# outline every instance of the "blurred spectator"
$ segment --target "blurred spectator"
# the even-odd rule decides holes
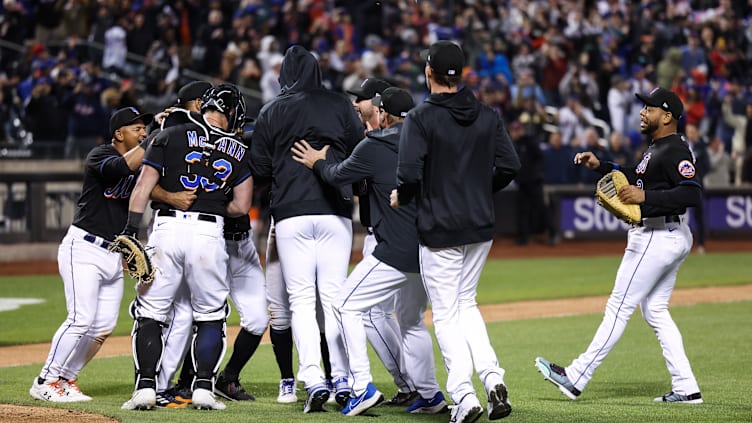
[[[61,10],[64,2],[57,0],[40,0],[35,2],[34,14],[36,19],[36,27],[35,40],[39,43],[44,45],[52,40],[61,38],[60,28],[61,20]]]
[[[724,148],[723,142],[719,136],[714,136],[711,140],[708,147],[708,155],[710,164],[710,168],[704,179],[704,187],[725,187],[730,185],[730,177],[733,164],[731,158]]]
[[[722,107],[723,118],[727,125],[731,126],[734,131],[732,139],[731,157],[734,163],[732,170],[734,174],[734,184],[738,186],[742,184],[743,179],[742,176],[743,164],[748,150],[747,149],[752,143],[752,124],[749,123],[752,118],[752,102],[748,102],[745,107],[745,115],[734,114],[732,110],[732,97],[725,97]],[[744,182],[752,182],[748,180]]]
[[[593,127],[589,126],[584,131],[582,136],[583,140],[583,146],[574,153],[581,151],[590,151],[602,162],[613,161],[613,157],[608,149],[606,145],[602,144],[597,130]],[[601,176],[597,172],[593,172],[583,166],[577,166],[577,182],[589,186],[593,186]]]
[[[573,174],[573,153],[569,146],[563,144],[561,132],[557,130],[549,134],[548,142],[543,151],[544,157],[544,182],[547,184],[557,185],[574,183]]]
[[[80,38],[85,38],[88,36],[90,23],[89,9],[91,8],[90,1],[86,0],[66,0],[61,12],[62,14],[61,20],[62,20],[61,36]]]
[[[588,59],[587,54],[581,54],[578,63],[572,65],[560,81],[559,90],[563,98],[574,96],[578,98],[580,103],[595,113],[598,107],[596,103],[599,101],[599,88],[592,74],[585,66]]]
[[[38,79],[25,106],[26,121],[33,135],[35,146],[44,158],[58,158],[62,156],[67,130],[67,111],[63,104],[65,93],[53,91],[53,82],[51,78],[46,76]]]
[[[707,143],[703,139],[697,126],[688,123],[685,128],[685,138],[694,158],[697,179],[704,182],[706,176],[710,170],[710,159],[708,155]],[[706,234],[704,208],[702,201],[699,206],[694,208],[695,228],[695,235],[696,251],[700,254],[705,253],[705,240]]]
[[[508,85],[513,84],[514,80],[513,76],[507,56],[503,53],[505,49],[504,43],[501,38],[495,37],[493,41],[484,43],[483,48],[483,53],[479,55],[477,64],[478,72],[480,77],[489,77],[494,80],[500,75]]]
[[[146,26],[146,18],[143,13],[139,12],[132,15],[132,23],[127,29],[126,39],[127,47],[129,52],[142,57],[146,57],[153,42],[155,37],[154,33],[150,28]],[[135,76],[143,73],[145,67],[143,63],[135,61],[127,61],[126,66],[126,73],[130,76]]]
[[[559,110],[555,119],[562,133],[562,140],[564,145],[570,145],[572,139],[577,136],[580,136],[595,118],[593,111],[582,105],[578,97],[571,95],[566,100],[565,105]]]
[[[531,99],[540,104],[545,104],[545,97],[541,88],[537,83],[535,79],[533,70],[529,68],[524,68],[519,71],[514,84],[511,87],[512,102],[516,107],[520,107],[522,102],[527,99]]]
[[[523,71],[532,70],[534,67],[536,60],[535,56],[532,53],[530,43],[525,41],[518,46],[517,50],[512,59],[511,68],[513,75],[520,75]],[[545,98],[542,98],[541,103],[545,103]]]
[[[537,233],[545,220],[545,209],[543,192],[544,172],[544,160],[539,141],[527,134],[522,124],[518,121],[514,121],[510,124],[509,132],[522,166],[515,180],[518,189],[516,195],[516,216],[517,224],[516,245],[528,245],[530,234]]]
[[[699,125],[706,114],[705,102],[698,91],[698,87],[693,85],[688,87],[688,89],[684,103],[684,114],[686,124]]]
[[[632,65],[631,70],[631,78],[629,82],[631,92],[645,94],[650,92],[656,86],[646,77],[647,73],[645,69],[642,65]],[[643,106],[643,103],[633,95],[632,98],[632,105],[630,108],[630,114],[627,119],[626,123],[625,134],[630,134],[631,132],[640,133],[640,112]]]
[[[656,78],[657,86],[669,89],[673,86],[676,80],[685,74],[681,67],[682,55],[681,50],[677,47],[668,48],[666,55],[658,64],[656,72]]]
[[[260,50],[257,54],[257,58],[259,62],[261,69],[264,73],[273,66],[272,62],[275,57],[282,54],[281,52],[279,43],[273,35],[266,35],[261,40]]]
[[[681,55],[681,65],[683,69],[690,71],[694,69],[698,69],[707,73],[708,67],[708,59],[705,50],[702,46],[700,40],[699,34],[696,30],[691,30],[686,44],[680,47]]]
[[[625,142],[624,137],[620,132],[613,131],[610,135],[609,140],[609,151],[612,156],[612,161],[620,166],[632,166],[634,163],[634,156],[627,142]]]
[[[559,85],[562,79],[567,72],[567,60],[562,50],[559,45],[546,42],[541,46],[540,52],[543,60],[541,84],[547,104],[557,107],[561,107],[563,103],[559,90]]]
[[[281,53],[271,57],[269,70],[264,72],[261,79],[260,86],[262,94],[262,101],[265,103],[280,94],[281,87],[278,81],[281,67],[284,57]]]
[[[126,64],[126,59],[128,51],[128,47],[126,39],[127,35],[126,26],[126,16],[120,15],[115,20],[115,24],[104,32],[104,47],[103,52],[102,67],[105,71],[115,73],[123,77]]]
[[[616,74],[611,77],[611,86],[608,91],[607,104],[610,116],[611,131],[626,134],[626,127],[627,119],[630,115],[630,111],[633,106],[633,100],[634,96],[630,89],[629,82],[620,75]]]
[[[94,78],[89,75],[83,75],[79,80],[70,97],[66,102],[66,106],[71,110],[68,123],[68,130],[65,147],[64,157],[68,159],[83,159],[93,147],[102,143],[107,135],[108,116],[100,101],[99,92],[95,90]]]
[[[218,73],[223,54],[229,40],[229,30],[224,24],[224,16],[221,8],[213,7],[208,12],[208,17],[206,23],[198,30],[198,40],[205,50],[204,54],[200,58],[196,57],[194,64],[199,72],[211,75],[215,75]],[[218,1],[212,4],[218,4]]]

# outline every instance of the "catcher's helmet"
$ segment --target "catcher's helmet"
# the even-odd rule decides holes
[[[202,115],[207,110],[215,110],[225,115],[228,122],[227,132],[234,132],[239,128],[243,126],[245,122],[246,105],[243,96],[235,86],[227,84],[222,84],[206,90],[202,97],[201,111]]]

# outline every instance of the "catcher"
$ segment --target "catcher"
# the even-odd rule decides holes
[[[699,387],[686,356],[681,335],[669,312],[668,308],[679,268],[690,252],[693,242],[686,211],[688,207],[696,207],[702,202],[702,189],[697,177],[692,154],[683,136],[677,133],[678,122],[683,110],[682,102],[675,93],[659,87],[647,95],[635,94],[645,105],[640,113],[642,133],[649,136],[651,141],[638,166],[621,169],[630,184],[619,187],[619,174],[611,174],[614,184],[611,195],[627,205],[638,205],[642,216],[629,231],[627,247],[616,276],[615,285],[607,303],[604,317],[587,350],[565,368],[540,357],[535,359],[537,369],[566,396],[573,400],[581,394],[599,366],[620,338],[632,314],[639,305],[644,318],[659,339],[671,378],[671,389],[667,394],[654,398],[658,402],[673,402],[695,404],[703,402]],[[602,163],[590,151],[576,154],[573,162],[604,174],[620,169],[613,163]],[[624,219],[635,219],[627,214]]]
[[[131,399],[123,404],[122,409],[150,409],[156,405],[156,376],[159,371],[162,353],[162,327],[167,324],[175,295],[183,282],[189,286],[195,326],[191,354],[196,374],[193,385],[192,407],[207,409],[224,409],[225,405],[215,399],[213,392],[216,370],[225,350],[225,320],[227,315],[226,300],[229,290],[227,279],[228,258],[223,231],[224,218],[242,216],[249,211],[253,184],[246,157],[247,148],[235,134],[237,128],[244,123],[245,101],[235,86],[220,85],[207,90],[203,95],[200,115],[188,112],[183,113],[184,122],[164,129],[154,138],[144,157],[144,165],[131,197],[124,234],[133,234],[137,232],[152,189],[157,185],[169,192],[193,189],[198,195],[187,211],[176,210],[163,203],[152,204],[157,212],[148,244],[154,247],[153,260],[158,270],[152,283],[137,296],[132,312],[135,320],[133,332],[133,348],[136,371],[136,385]],[[180,118],[180,113],[171,113],[170,118]]]

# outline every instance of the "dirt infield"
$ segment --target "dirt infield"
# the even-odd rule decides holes
[[[103,416],[79,411],[54,408],[36,407],[0,404],[0,414],[3,418],[3,421],[15,423],[29,423],[67,421],[71,422],[94,423],[106,423],[117,422],[117,420]]]

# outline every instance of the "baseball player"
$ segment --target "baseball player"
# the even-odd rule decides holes
[[[426,59],[425,74],[430,96],[407,115],[400,138],[397,172],[398,188],[391,193],[392,206],[397,207],[416,201],[421,276],[432,308],[435,332],[448,372],[447,391],[455,404],[451,414],[451,422],[473,422],[481,416],[482,409],[471,380],[474,365],[487,392],[489,420],[503,418],[511,413],[503,370],[489,341],[484,322],[475,300],[479,277],[492,244],[494,224],[493,193],[509,184],[520,168],[520,163],[501,119],[494,110],[478,102],[468,88],[458,89],[465,56],[457,44],[440,40],[421,54]]]
[[[622,168],[612,162],[601,162],[590,152],[577,153],[574,159],[575,163],[604,174],[618,168],[626,175],[631,185],[618,192],[619,199],[626,204],[639,204],[643,219],[641,225],[636,225],[629,230],[626,249],[617,273],[613,290],[607,302],[604,317],[587,350],[564,368],[541,357],[536,358],[535,365],[547,380],[555,384],[564,395],[573,400],[581,394],[596,370],[620,338],[632,314],[639,304],[644,319],[657,335],[672,381],[672,390],[654,401],[695,404],[704,402],[684,349],[681,335],[668,310],[679,267],[690,253],[693,241],[685,209],[699,205],[702,200],[702,193],[689,147],[683,136],[677,133],[678,121],[683,112],[683,104],[676,94],[664,88],[655,88],[649,95],[635,94],[644,104],[639,116],[641,132],[649,136],[651,141],[640,163],[635,166]]]
[[[167,323],[174,297],[181,283],[185,282],[189,287],[196,329],[191,344],[191,356],[196,374],[193,385],[192,407],[206,409],[224,409],[226,405],[216,400],[213,393],[215,373],[225,349],[225,321],[227,314],[226,300],[229,290],[227,279],[228,256],[226,252],[223,225],[225,216],[235,217],[245,215],[250,208],[252,181],[246,160],[247,148],[235,134],[237,126],[244,121],[245,103],[236,87],[229,85],[220,85],[207,91],[202,98],[201,115],[189,113],[186,123],[166,128],[155,137],[144,158],[144,167],[134,190],[129,206],[128,221],[123,233],[136,233],[153,186],[158,184],[170,192],[188,189],[197,190],[197,197],[187,212],[171,209],[165,204],[157,204],[153,231],[149,240],[157,273],[153,283],[139,293],[135,302],[133,340],[136,375],[135,390],[130,400],[123,404],[122,409],[149,409],[156,405],[156,378],[162,353],[162,327]]]
[[[400,335],[400,328],[394,317],[394,297],[386,299],[383,303],[376,305],[363,314],[367,339],[382,362],[391,375],[398,388],[397,393],[384,404],[399,406],[408,405],[416,399],[418,394],[410,388],[411,384],[401,358]],[[379,129],[379,106],[373,104],[372,100],[390,86],[389,82],[376,78],[366,78],[360,86],[346,92],[354,96],[353,104],[366,130],[365,134],[374,129]],[[367,234],[364,238],[362,254],[364,258],[371,254],[377,243],[371,223],[367,180],[362,180],[353,185],[359,200],[359,215],[361,224],[367,228]]]
[[[252,161],[254,178],[272,178],[271,212],[275,222],[276,243],[290,304],[293,335],[299,358],[298,380],[303,382],[308,393],[303,412],[321,411],[330,394],[320,363],[320,328],[315,319],[317,292],[324,310],[326,334],[332,368],[332,375],[339,383],[336,394],[344,401],[349,395],[346,361],[340,335],[331,305],[334,297],[346,279],[352,240],[352,192],[344,192],[322,183],[307,169],[292,160],[290,149],[295,142],[303,137],[316,147],[331,145],[332,154],[341,160],[349,154],[362,136],[362,126],[350,102],[344,95],[326,90],[321,84],[321,72],[315,57],[301,46],[292,46],[286,52],[280,75],[281,95],[265,105],[259,114],[252,141]]]
[[[157,399],[156,406],[166,408],[185,408],[191,403],[190,387],[194,376],[191,358],[186,355],[193,330],[193,312],[190,300],[190,293],[186,284],[182,284],[175,295],[168,325],[163,328],[163,340],[164,344],[160,371],[157,377]],[[193,81],[182,87],[178,92],[176,107],[170,108],[155,116],[154,123],[160,126],[151,132],[145,142],[150,143],[164,126],[169,127],[180,123],[187,118],[186,112],[200,113],[201,99],[204,93],[213,86],[210,82],[203,81]],[[185,204],[171,204],[176,210],[188,210],[195,199],[195,191],[185,190],[181,192],[194,193],[193,197],[188,198]],[[177,385],[171,388],[171,380],[183,362],[183,370],[181,378],[186,386]],[[153,204],[159,204],[159,198],[154,198],[154,192],[163,189],[157,184],[152,193],[152,200],[156,200]],[[166,119],[173,112],[173,117],[167,121]]]
[[[115,327],[123,291],[123,278],[120,254],[108,251],[108,246],[125,223],[127,215],[127,206],[144,153],[139,143],[146,137],[145,127],[152,119],[151,114],[143,114],[134,108],[125,108],[117,111],[110,118],[111,143],[95,147],[87,156],[82,190],[74,219],[58,250],[58,264],[63,283],[68,313],[66,319],[54,335],[50,352],[39,376],[35,379],[29,393],[36,399],[54,402],[88,401],[92,398],[82,393],[76,382],[79,372],[96,353]]]
[[[229,259],[230,295],[241,316],[242,329],[234,343],[233,353],[225,370],[219,374],[214,389],[215,393],[230,400],[254,400],[253,396],[245,391],[239,380],[239,372],[255,351],[259,344],[267,323],[266,304],[264,289],[264,279],[259,260],[251,235],[250,220],[246,214],[237,218],[229,218],[225,220],[224,231]],[[157,406],[168,408],[184,408],[191,403],[191,387],[195,374],[193,370],[192,357],[186,354],[193,326],[193,320],[190,293],[186,284],[182,284],[174,300],[169,325],[163,329],[164,346],[160,372],[157,378]],[[185,85],[178,92],[178,107],[183,107],[188,111],[199,112],[202,103],[201,96],[213,85],[204,81],[196,81]],[[171,386],[172,378],[182,362],[182,371],[177,385]],[[181,120],[171,119],[164,122],[167,127]],[[168,110],[174,116],[179,116],[177,108]],[[183,207],[177,207],[178,210],[187,210],[191,203]],[[241,129],[244,122],[239,122]]]
[[[270,337],[276,361],[280,370],[280,380],[278,388],[279,392],[276,401],[280,403],[294,403],[298,401],[295,378],[293,371],[293,338],[291,326],[291,314],[289,304],[289,298],[287,293],[277,250],[274,220],[270,224],[266,250],[265,271],[269,315]]]
[[[436,381],[431,338],[422,319],[427,299],[418,274],[418,239],[415,225],[416,209],[414,205],[395,210],[389,206],[388,195],[394,187],[399,135],[404,117],[414,104],[409,92],[393,87],[385,90],[373,100],[379,106],[380,130],[370,132],[347,159],[340,163],[327,159],[326,148],[319,150],[312,149],[304,139],[292,149],[296,160],[310,168],[326,182],[335,185],[343,185],[366,179],[372,201],[370,214],[377,243],[372,254],[366,255],[352,272],[335,300],[335,314],[341,327],[353,380],[353,394],[341,412],[346,415],[359,415],[383,401],[383,396],[373,384],[366,347],[366,335],[362,314],[386,299],[397,297],[398,317],[404,351],[405,367],[409,369],[415,386],[408,392],[417,390],[421,397],[407,409],[411,413],[438,413],[448,408]]]

